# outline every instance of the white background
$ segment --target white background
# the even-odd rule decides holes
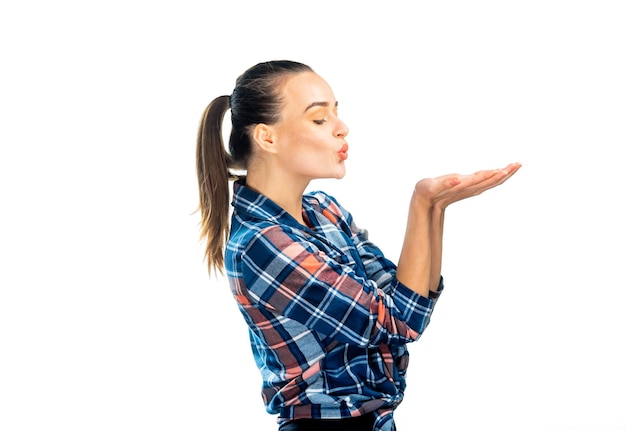
[[[626,142],[626,13],[622,1],[312,1],[144,1],[75,2],[7,1],[0,8],[0,140],[0,430],[206,430],[229,429],[276,430],[274,418],[265,413],[260,396],[260,380],[248,348],[246,330],[225,281],[208,278],[199,238],[194,138],[201,112],[213,97],[231,93],[237,75],[259,61],[287,58],[308,63],[331,84],[340,103],[340,113],[350,128],[348,173],[343,180],[311,184],[334,194],[391,258],[397,258],[412,184],[422,177],[500,167],[517,160],[525,165],[506,185],[455,205],[447,211],[444,265],[446,288],[424,338],[412,345],[407,394],[396,415],[399,430],[626,430],[624,231],[623,147]]]

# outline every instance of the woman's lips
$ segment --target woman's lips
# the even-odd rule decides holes
[[[345,161],[348,157],[348,145],[346,144],[344,144],[339,152],[338,152],[340,159]]]

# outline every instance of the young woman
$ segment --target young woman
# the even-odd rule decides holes
[[[314,430],[394,430],[393,412],[403,398],[408,360],[407,344],[417,340],[425,329],[443,286],[441,270],[444,211],[448,205],[502,184],[521,167],[513,163],[503,169],[486,170],[469,175],[449,175],[417,181],[411,198],[405,237],[397,265],[388,260],[368,238],[367,231],[357,227],[350,213],[325,192],[304,193],[311,180],[322,178],[342,178],[346,171],[348,127],[338,118],[338,104],[329,85],[307,65],[289,61],[272,61],[254,65],[238,78],[232,95],[215,98],[205,110],[198,132],[197,159],[202,233],[210,273],[227,271],[230,288],[249,327],[252,352],[262,377],[262,395],[268,412],[278,416],[279,431]],[[229,108],[232,124],[228,153],[222,140],[222,121]],[[232,215],[229,221],[229,180],[233,180]]]

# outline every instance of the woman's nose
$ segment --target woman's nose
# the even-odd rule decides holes
[[[346,124],[342,121],[338,119],[337,127],[336,128],[335,132],[335,136],[344,138],[348,135],[349,131],[349,130]]]

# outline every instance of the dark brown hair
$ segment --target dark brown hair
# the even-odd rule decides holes
[[[199,190],[199,210],[201,214],[201,239],[206,241],[205,256],[208,262],[209,274],[216,271],[222,273],[224,266],[224,248],[229,232],[229,181],[238,177],[233,172],[237,170],[245,171],[252,153],[251,132],[257,124],[274,124],[279,121],[282,107],[281,92],[283,78],[291,74],[312,71],[310,67],[301,63],[284,60],[277,60],[257,64],[246,71],[236,80],[236,84],[231,96],[220,96],[213,100],[204,111],[199,127],[197,141],[196,166]],[[230,107],[232,124],[227,153],[222,137],[222,126],[225,114]]]

